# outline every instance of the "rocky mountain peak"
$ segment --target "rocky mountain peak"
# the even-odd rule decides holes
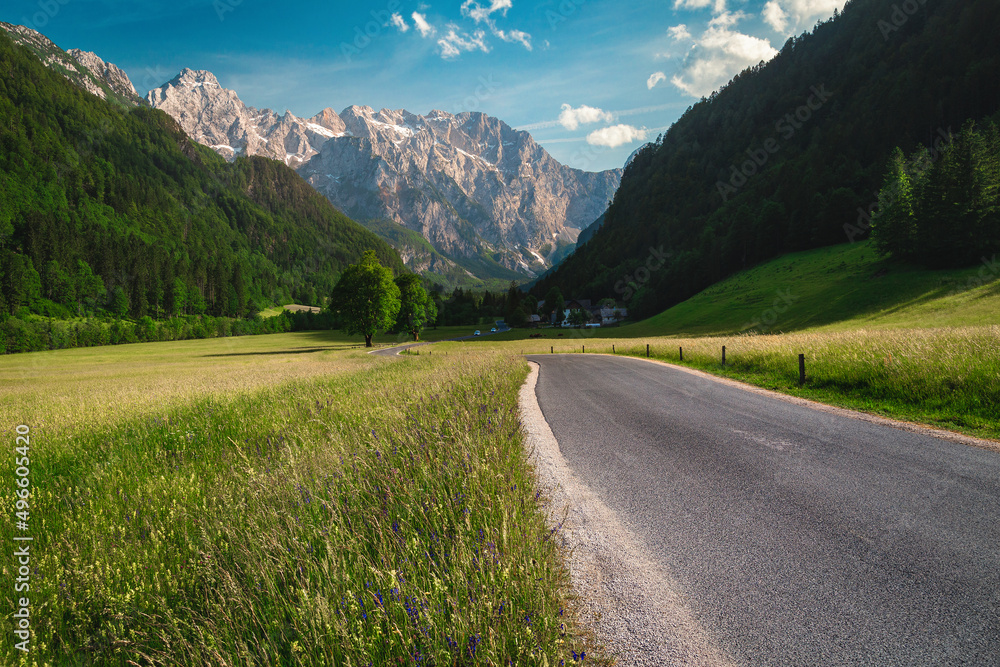
[[[231,160],[241,155],[261,155],[286,162],[342,211],[358,220],[389,220],[421,234],[441,255],[481,277],[510,278],[535,275],[548,268],[574,245],[579,231],[601,215],[620,182],[621,169],[591,174],[560,165],[527,134],[481,112],[468,112],[456,115],[435,109],[425,117],[402,109],[379,109],[353,104],[337,115],[330,107],[307,119],[246,106],[233,91],[221,87],[212,73],[183,70],[175,79],[147,94],[148,103],[174,116],[189,135]],[[419,252],[411,253],[402,250],[416,270],[427,266]]]
[[[102,79],[110,86],[113,91],[128,99],[138,99],[138,94],[126,73],[114,64],[107,63],[96,54],[78,49],[71,49],[66,52],[91,71],[90,72]]]
[[[212,72],[204,70],[194,70],[187,68],[183,68],[175,78],[165,85],[183,86],[190,88],[195,88],[205,86],[213,88],[222,88],[218,80]]]

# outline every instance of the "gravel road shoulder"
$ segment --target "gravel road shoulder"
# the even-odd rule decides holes
[[[528,454],[538,476],[540,487],[549,499],[549,524],[553,527],[563,522],[560,533],[563,547],[569,551],[568,564],[574,591],[579,597],[585,622],[590,623],[598,640],[606,645],[622,666],[643,666],[681,665],[720,667],[734,665],[715,645],[708,633],[697,623],[685,602],[685,596],[669,573],[647,556],[641,541],[620,523],[618,518],[569,468],[554,436],[539,407],[535,392],[539,369],[537,364],[530,362],[531,372],[521,390],[519,400],[523,423],[526,430]]]

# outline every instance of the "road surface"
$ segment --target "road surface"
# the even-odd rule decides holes
[[[668,367],[630,358],[595,355],[535,355],[528,359],[541,364],[535,396],[569,467],[638,539],[652,561],[669,573],[697,621],[724,655],[738,665],[1000,665],[1000,454],[797,405]]]

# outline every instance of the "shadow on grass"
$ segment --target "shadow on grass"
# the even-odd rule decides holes
[[[207,358],[216,357],[260,356],[286,355],[295,354],[304,354],[325,351],[330,351],[347,348],[323,347],[316,347],[312,348],[302,348],[290,350],[261,351],[202,355]]]

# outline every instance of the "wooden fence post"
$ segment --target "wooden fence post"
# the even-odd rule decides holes
[[[648,359],[650,356],[650,348],[649,344],[647,344],[646,349],[646,355]]]
[[[550,354],[554,354],[554,346],[550,346]]]
[[[726,362],[726,346],[722,346],[722,365],[725,366]]]
[[[799,384],[802,385],[804,384],[806,379],[805,364],[805,354],[799,354]]]
[[[582,345],[582,353],[585,353],[585,345]]]
[[[613,343],[613,354],[615,354],[615,346]]]
[[[683,348],[681,347],[679,347],[679,360],[682,361],[683,361]]]

